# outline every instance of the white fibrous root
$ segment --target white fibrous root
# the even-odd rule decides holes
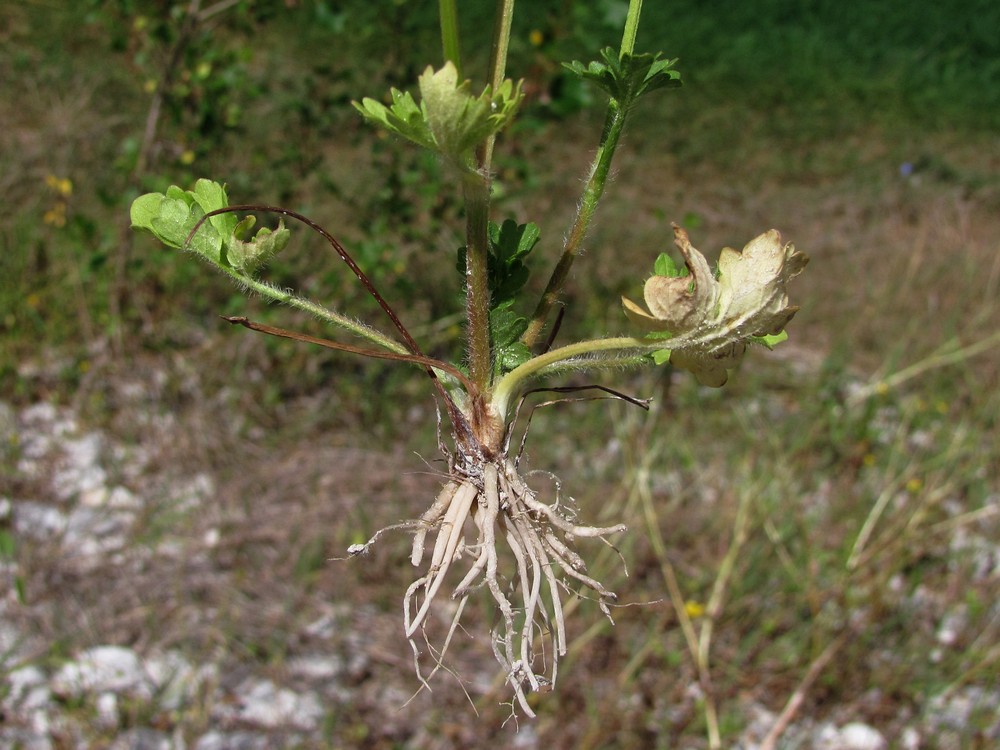
[[[609,605],[617,596],[588,574],[583,559],[571,547],[574,537],[603,538],[626,529],[625,525],[594,527],[575,524],[566,508],[543,502],[523,480],[514,462],[505,456],[494,460],[471,461],[468,466],[457,466],[431,507],[418,520],[395,526],[415,529],[410,562],[417,567],[424,561],[427,533],[437,531],[427,572],[409,586],[404,597],[404,630],[413,650],[416,671],[424,686],[438,668],[471,594],[484,586],[489,590],[500,616],[491,634],[492,648],[523,714],[535,716],[527,701],[527,693],[554,688],[559,660],[568,652],[562,594],[583,587],[593,592],[603,613],[610,618]],[[458,602],[444,646],[436,651],[436,666],[426,678],[421,674],[418,635],[430,646],[425,630],[431,608],[441,591],[448,573],[465,558],[470,563],[450,595]],[[511,556],[498,557],[498,541],[505,542]],[[378,534],[366,545],[357,545],[354,554],[367,550]]]

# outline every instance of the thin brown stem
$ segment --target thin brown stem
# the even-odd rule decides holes
[[[188,245],[203,223],[213,216],[236,211],[264,211],[286,216],[304,224],[322,236],[351,270],[398,330],[410,352],[417,357],[424,357],[421,349],[389,304],[343,246],[325,229],[307,217],[294,211],[281,207],[253,204],[242,204],[222,208],[207,213],[194,225],[183,245]],[[455,434],[461,444],[481,453],[482,447],[475,431],[434,372],[435,367],[454,374],[458,371],[450,366],[440,367],[435,364],[428,364],[425,369],[439,394],[446,404]],[[472,388],[472,382],[463,375],[459,378],[474,403],[482,389]],[[327,346],[320,341],[326,341],[318,339],[311,343]]]
[[[365,348],[321,338],[255,322],[243,316],[222,316],[222,319],[232,324],[240,325],[248,329],[274,336],[311,344],[335,350],[347,352],[373,358],[405,362],[418,365],[427,369],[431,368],[443,371],[454,377],[467,389],[473,386],[461,371],[446,362],[416,354],[409,355]]]

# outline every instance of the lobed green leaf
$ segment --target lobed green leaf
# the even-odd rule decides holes
[[[228,207],[228,199],[224,186],[206,179],[199,179],[193,191],[186,191],[176,186],[170,186],[165,194],[153,193],[142,195],[133,202],[130,212],[133,227],[150,232],[163,243],[173,248],[182,248],[196,225],[207,213]],[[234,213],[223,213],[211,217],[198,228],[187,247],[216,265],[225,268],[232,268],[246,275],[253,274],[287,245],[291,233],[281,223],[275,232],[263,227],[252,240],[243,241],[256,222],[251,215],[241,220]]]
[[[590,81],[606,91],[611,97],[627,107],[643,95],[659,89],[680,87],[682,83],[680,73],[672,67],[678,59],[659,59],[662,53],[633,55],[626,54],[621,57],[613,48],[609,47],[600,52],[603,61],[592,61],[586,65],[578,61],[563,64],[565,68],[585,80]]]
[[[409,93],[391,89],[392,105],[388,107],[370,98],[363,99],[361,103],[354,102],[354,106],[367,119],[396,134],[434,151],[465,167],[471,165],[474,149],[482,142],[508,125],[523,97],[521,84],[506,80],[494,93],[489,86],[477,97],[470,93],[470,81],[459,82],[457,69],[450,61],[440,69],[427,68],[418,80],[422,103],[417,104]]]

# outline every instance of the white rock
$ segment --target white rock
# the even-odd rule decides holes
[[[842,728],[840,733],[844,744],[844,750],[883,750],[887,747],[887,743],[883,736],[874,728],[859,722],[852,722]]]
[[[943,619],[936,633],[936,638],[939,643],[946,646],[952,646],[958,641],[967,625],[967,614],[964,605],[960,605],[947,614]]]
[[[902,732],[900,738],[900,745],[903,750],[920,750],[921,744],[921,735],[914,727],[907,727]]]
[[[78,498],[78,503],[82,506],[93,508],[101,508],[106,507],[120,509],[138,510],[141,506],[141,500],[127,489],[120,486],[109,488],[103,484],[99,486],[82,492]]]
[[[106,483],[107,475],[100,463],[101,437],[98,433],[88,433],[79,438],[63,440],[61,447],[64,455],[59,467],[54,474],[51,481],[53,492],[61,499],[65,501],[86,492],[102,488]]]
[[[177,509],[181,511],[194,509],[203,505],[205,501],[212,497],[215,493],[215,485],[211,476],[204,472],[200,472],[195,474],[186,482],[177,487],[173,500]]]
[[[927,707],[927,719],[930,726],[940,729],[945,727],[960,730],[967,728],[976,712],[984,709],[996,712],[1000,706],[1000,689],[986,690],[978,686],[970,685],[952,692],[946,692],[931,699]]]
[[[168,711],[179,710],[195,698],[198,692],[205,683],[216,681],[218,668],[213,664],[206,664],[196,669],[178,652],[173,651],[148,658],[145,663],[145,670],[147,678],[154,688],[159,706]]]
[[[107,750],[183,750],[184,746],[183,742],[178,743],[172,742],[170,737],[162,732],[146,728],[129,729],[119,734]]]
[[[61,533],[66,529],[68,522],[66,514],[51,506],[33,501],[15,501],[13,505],[14,527],[16,533],[34,540],[46,540]]]
[[[47,684],[47,676],[44,671],[36,666],[29,665],[11,671],[6,677],[7,693],[2,703],[4,710],[12,714],[26,715],[32,711],[49,707],[51,702],[51,694]]]
[[[311,730],[316,728],[323,716],[323,710],[317,695],[313,692],[297,693],[289,689],[277,687],[274,683],[268,680],[253,681],[249,680],[242,684],[237,693],[239,703],[233,715],[224,718],[231,718],[266,728],[280,728],[289,727],[305,730]],[[224,706],[220,706],[220,712],[229,713]]]
[[[267,750],[270,746],[268,737],[247,732],[227,733],[212,731],[199,738],[195,745],[193,750]]]
[[[11,663],[15,662],[24,649],[28,640],[25,635],[18,630],[6,615],[9,608],[20,605],[16,604],[13,595],[6,598],[0,598],[0,672]]]
[[[99,693],[106,692],[123,693],[148,698],[151,694],[151,686],[146,678],[139,656],[130,649],[114,646],[99,646],[83,652],[77,660],[65,664],[54,677],[51,684],[54,692],[59,695],[78,697],[85,693]]]
[[[877,730],[861,722],[852,722],[839,729],[828,723],[821,726],[814,736],[813,746],[817,750],[884,750],[888,747],[886,741]]]
[[[118,704],[118,698],[116,694],[109,692],[103,692],[97,698],[96,703],[97,721],[99,725],[105,728],[113,728],[117,726],[120,718]]]
[[[85,507],[77,507],[70,513],[62,546],[70,556],[83,558],[100,557],[123,548],[126,543],[126,534],[134,522],[134,515],[126,511],[103,510]]]
[[[51,741],[45,734],[33,732],[16,728],[0,729],[0,747],[5,748],[17,748],[20,750],[52,750],[53,746]]]
[[[304,656],[293,659],[288,662],[288,668],[291,674],[297,677],[318,680],[330,680],[344,673],[345,667],[343,660],[337,657],[315,656]]]
[[[55,406],[48,402],[41,402],[30,406],[21,411],[20,418],[27,425],[36,426],[54,423],[58,416],[58,412]]]
[[[511,747],[520,750],[535,750],[540,747],[540,742],[536,728],[532,725],[526,723],[521,725],[511,740]]]
[[[325,613],[319,618],[306,626],[304,630],[307,635],[315,638],[326,639],[330,639],[336,634],[338,627],[338,619],[334,613]]]

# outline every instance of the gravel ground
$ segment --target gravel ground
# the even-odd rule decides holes
[[[407,704],[417,686],[397,613],[404,580],[392,574],[407,553],[407,544],[384,544],[364,566],[328,560],[355,540],[345,519],[359,521],[368,530],[418,509],[439,481],[413,457],[375,452],[348,445],[302,445],[277,457],[222,434],[212,451],[208,427],[219,407],[200,402],[191,412],[166,407],[152,382],[165,386],[175,376],[145,373],[116,384],[114,392],[131,406],[128,424],[111,420],[99,429],[87,426],[74,408],[42,402],[19,408],[0,403],[5,466],[13,468],[0,501],[0,527],[15,544],[1,565],[8,589],[0,604],[0,661],[2,709],[0,748],[66,748],[244,750],[260,748],[389,747],[436,748],[574,746],[558,740],[550,722],[509,722],[492,657],[483,643],[464,646],[454,657],[465,686],[447,677]],[[960,748],[963,727],[974,713],[992,712],[996,721],[988,733],[1000,744],[1000,691],[957,685],[928,700],[923,714],[888,717],[898,748]],[[817,750],[877,750],[890,747],[881,729],[852,719],[851,707],[843,707],[841,722],[800,717],[786,732],[781,747]],[[745,706],[746,728],[734,748],[756,750],[777,715],[753,701]],[[962,628],[960,610],[941,624],[938,640],[945,646]],[[984,563],[983,575],[997,575],[997,560]],[[400,480],[396,467],[415,466]],[[202,426],[202,442],[190,438]]]

